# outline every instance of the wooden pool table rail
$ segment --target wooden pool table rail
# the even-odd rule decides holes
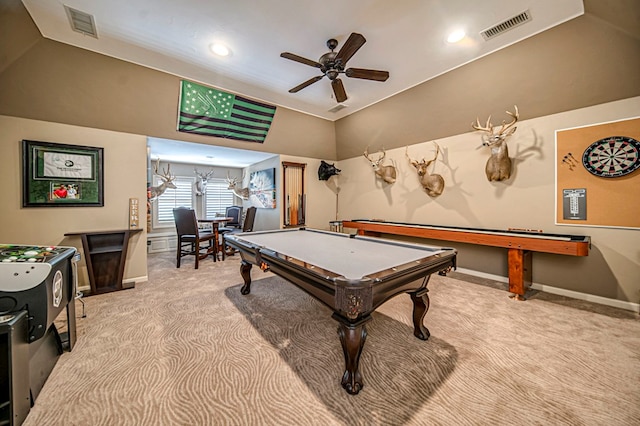
[[[505,248],[507,249],[509,290],[517,300],[524,300],[524,295],[532,280],[532,252],[538,252],[576,256],[588,256],[590,247],[590,237],[570,235],[491,230],[427,225],[376,221],[370,220],[346,220],[342,222],[343,227],[357,229],[358,235],[378,236],[385,234],[407,236]]]

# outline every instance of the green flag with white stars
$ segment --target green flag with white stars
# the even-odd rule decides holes
[[[274,116],[276,107],[194,83],[182,79],[181,86],[178,131],[230,139],[260,143],[264,142]]]

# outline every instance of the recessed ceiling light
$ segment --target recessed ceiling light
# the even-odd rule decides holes
[[[455,43],[463,39],[466,35],[464,30],[455,30],[448,36],[447,41],[450,43]]]
[[[221,56],[228,56],[230,52],[228,47],[225,45],[221,43],[214,43],[210,45],[210,47],[211,51],[215,54]]]

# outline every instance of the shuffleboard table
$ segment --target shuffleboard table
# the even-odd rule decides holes
[[[378,236],[385,234],[407,236],[506,248],[507,250],[509,290],[515,300],[524,300],[525,293],[532,281],[532,252],[539,252],[577,256],[588,256],[591,243],[590,236],[561,234],[550,234],[538,232],[514,230],[502,230],[418,224],[359,219],[341,222],[344,228],[355,228],[359,235]]]
[[[363,388],[363,380],[359,368],[359,361],[367,334],[365,325],[371,318],[372,312],[384,302],[401,293],[408,293],[413,301],[413,314],[414,336],[426,341],[430,334],[423,321],[429,307],[427,284],[432,273],[456,267],[456,250],[325,231],[298,228],[282,230],[228,234],[224,236],[226,244],[238,250],[242,259],[240,271],[244,282],[241,293],[245,295],[251,292],[251,265],[257,265],[263,270],[269,270],[296,285],[333,310],[332,318],[338,322],[338,333],[342,346],[345,362],[345,370],[341,382],[344,389],[351,394],[356,394]]]

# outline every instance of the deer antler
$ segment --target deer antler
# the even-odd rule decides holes
[[[154,174],[161,177],[164,181],[170,182],[174,180],[175,176],[172,175],[170,171],[170,163],[168,163],[166,171],[163,167],[162,174],[159,173],[158,170],[160,163],[160,159],[158,158],[154,167]]]
[[[510,115],[513,119],[511,122],[507,123],[504,120],[499,130],[494,134],[494,127],[491,123],[491,114],[489,117],[485,125],[485,126],[480,125],[479,118],[477,118],[475,123],[472,123],[472,128],[476,130],[481,131],[488,133],[488,142],[495,142],[504,139],[515,131],[515,128],[512,129],[512,126],[517,122],[519,118],[519,114],[518,110],[517,105],[514,105],[515,113],[508,111],[505,112]]]
[[[436,160],[439,154],[440,150],[440,148],[438,144],[436,143],[438,142],[433,141],[433,142],[436,147],[436,153],[433,160],[430,161],[432,161]]]
[[[413,166],[417,166],[418,165],[418,161],[411,158],[408,153],[408,146],[406,146],[405,154],[408,160]]]
[[[502,135],[505,131],[509,129],[518,121],[519,117],[519,113],[518,109],[516,105],[514,105],[515,111],[515,113],[508,111],[505,112],[509,115],[512,116],[513,120],[510,123],[506,124],[504,120],[502,123],[502,125],[498,133],[498,134]],[[509,132],[509,134],[513,133],[515,130],[515,128]]]
[[[366,159],[372,163],[373,163],[373,159],[372,161],[370,157],[369,158],[368,149],[368,145],[366,149],[365,148],[364,154],[363,154]]]
[[[484,131],[492,134],[493,132],[493,126],[490,121],[491,119],[491,115],[489,115],[486,125],[483,127],[480,125],[479,118],[476,119],[476,124],[472,123],[472,128],[479,131]]]
[[[203,173],[199,172],[197,168],[194,168],[194,173],[199,177],[202,179],[206,180],[211,177],[214,173],[214,170],[211,170],[205,173]]]

